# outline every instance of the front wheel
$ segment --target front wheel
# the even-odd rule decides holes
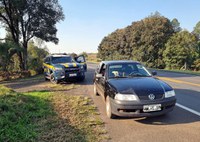
[[[85,80],[85,76],[83,76],[78,79],[80,81],[84,81]]]
[[[110,101],[110,97],[108,95],[106,98],[106,113],[108,118],[113,119],[116,117],[112,112],[112,109]]]
[[[55,84],[58,84],[59,82],[60,81],[56,80],[54,74],[52,72],[50,79],[51,82]]]

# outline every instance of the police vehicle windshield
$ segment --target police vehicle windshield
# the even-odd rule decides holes
[[[52,63],[54,64],[65,63],[69,63],[73,62],[73,61],[72,57],[68,56],[70,57],[64,56],[66,57],[52,57]]]

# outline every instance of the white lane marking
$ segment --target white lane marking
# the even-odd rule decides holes
[[[198,116],[200,116],[200,113],[194,110],[184,106],[180,104],[176,103],[176,107],[177,106],[192,113]]]

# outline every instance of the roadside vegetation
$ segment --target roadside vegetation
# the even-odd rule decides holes
[[[97,57],[97,53],[85,53],[87,54],[86,59],[89,63],[90,62],[97,63],[101,61],[101,59]]]
[[[200,71],[200,22],[197,23],[192,32],[186,30],[181,28],[179,22],[175,17],[172,21],[163,16],[159,12],[155,12],[155,13],[139,21],[134,22],[130,25],[122,29],[118,29],[112,33],[104,37],[98,48],[98,57],[104,60],[116,60],[129,59],[136,60],[141,62],[150,68],[164,69],[173,70],[187,70]]]
[[[21,0],[0,0],[0,9],[1,7],[0,15],[0,19],[1,29],[6,31],[6,35],[0,42],[0,81],[31,76],[42,72],[42,60],[48,53],[48,49],[44,46],[43,42],[52,42],[57,44],[59,40],[56,36],[57,31],[56,24],[61,21],[64,20],[64,16],[62,8],[60,5],[58,0],[39,1],[25,0],[27,1]]]
[[[66,93],[43,90],[44,91],[35,91],[24,93],[18,93],[9,88],[0,85],[0,141],[19,141],[23,142],[28,141],[56,141],[60,142],[65,141],[85,141],[89,141],[93,142],[107,139],[108,137],[104,128],[104,124],[100,118],[97,109],[93,104],[91,100],[87,97],[81,96],[72,96]],[[55,90],[55,85],[52,89]],[[72,90],[72,87],[67,88]]]
[[[27,57],[28,70],[20,70],[20,68],[19,59],[15,50],[20,50],[21,48],[17,46],[13,43],[8,42],[2,43],[0,43],[0,81],[15,79],[20,78],[28,77],[33,76],[44,72],[42,67],[43,63],[43,59],[49,54],[47,47],[44,45],[40,47],[33,41],[30,41],[28,45],[28,59]]]

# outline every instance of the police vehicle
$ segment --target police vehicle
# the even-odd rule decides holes
[[[53,83],[58,83],[61,81],[65,81],[73,79],[76,79],[82,81],[85,79],[85,72],[87,71],[87,67],[85,57],[82,55],[74,58],[70,55],[68,55],[64,53],[65,54],[52,54],[46,57],[43,64],[45,80],[49,80]]]

